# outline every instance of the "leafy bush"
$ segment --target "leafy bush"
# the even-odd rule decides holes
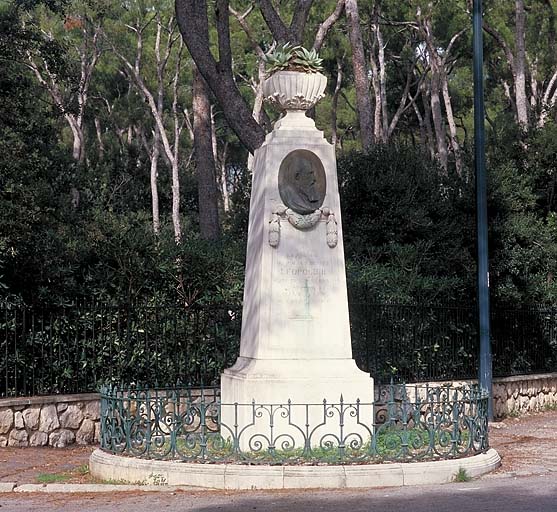
[[[338,166],[346,254],[349,278],[354,286],[361,285],[372,291],[367,300],[383,302],[423,302],[463,299],[473,286],[474,262],[472,254],[474,225],[470,204],[470,186],[464,178],[456,175],[444,175],[436,164],[426,156],[408,145],[375,145],[368,153],[354,152],[339,159]]]

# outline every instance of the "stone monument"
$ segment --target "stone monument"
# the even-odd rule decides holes
[[[240,354],[234,366],[225,370],[221,377],[221,404],[284,404],[290,399],[292,403],[322,404],[323,400],[338,403],[342,395],[344,402],[372,403],[373,399],[373,381],[369,375],[358,369],[352,357],[340,204],[337,177],[335,151],[305,112],[322,98],[327,79],[321,74],[283,71],[271,76],[264,85],[265,98],[279,104],[286,112],[254,155],[253,179],[250,209]],[[222,421],[230,426],[235,421],[250,423],[250,416],[231,419],[231,410],[223,408]]]

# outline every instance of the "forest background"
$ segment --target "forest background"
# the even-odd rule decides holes
[[[328,79],[327,94],[311,114],[337,150],[348,279],[351,293],[364,293],[367,301],[381,303],[471,303],[475,296],[475,207],[473,158],[473,115],[471,2],[464,0],[341,0],[299,1],[197,0],[160,1],[58,0],[10,0],[0,3],[0,302],[4,304],[69,304],[81,300],[121,303],[239,306],[242,296],[250,185],[249,157],[280,114],[262,102],[261,83],[265,75],[264,53],[286,40],[319,49]],[[557,249],[556,183],[557,175],[557,0],[484,1],[491,297],[495,304],[555,304]]]

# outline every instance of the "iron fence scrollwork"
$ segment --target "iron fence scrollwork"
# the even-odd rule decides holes
[[[183,387],[166,388],[104,387],[101,391],[101,449],[111,453],[143,458],[208,463],[224,462],[246,464],[339,464],[452,459],[483,453],[488,449],[487,396],[475,386],[410,386],[392,384],[381,387],[374,403],[346,402],[341,398],[337,403],[298,404],[287,401],[281,404],[221,404],[218,388],[198,389]]]

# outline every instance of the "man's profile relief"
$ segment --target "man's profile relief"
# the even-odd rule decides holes
[[[326,181],[325,172],[320,159],[313,153],[307,150],[294,150],[285,157],[280,166],[278,180],[280,197],[287,207],[300,214],[307,215],[322,207],[326,192]]]

